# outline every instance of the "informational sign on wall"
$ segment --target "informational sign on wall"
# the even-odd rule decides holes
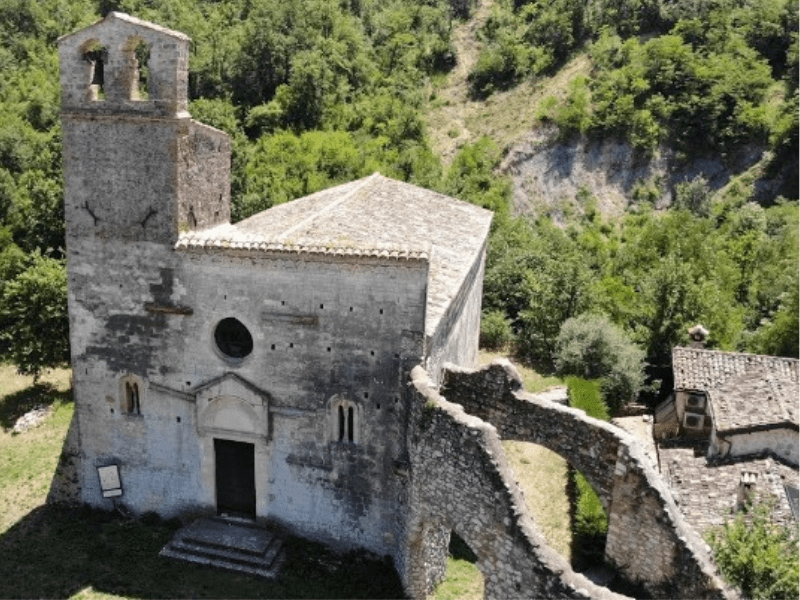
[[[102,492],[104,498],[115,497],[121,496],[123,494],[117,465],[109,465],[102,467],[98,467],[98,473]]]

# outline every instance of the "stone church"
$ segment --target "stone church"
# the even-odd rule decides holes
[[[407,500],[408,456],[408,374],[419,364],[435,377],[445,362],[468,366],[476,363],[484,261],[492,213],[476,206],[376,174],[268,210],[235,224],[230,224],[230,143],[227,134],[192,120],[187,109],[189,37],[120,13],[110,13],[101,22],[59,39],[71,343],[79,465],[79,501],[108,509],[117,500],[137,514],[152,510],[166,517],[220,513],[279,523],[300,535],[397,557]],[[105,467],[114,467],[114,490],[102,486]]]

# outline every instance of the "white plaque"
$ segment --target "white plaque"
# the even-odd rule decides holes
[[[104,498],[120,496],[122,495],[121,483],[117,464],[103,467],[98,467],[98,473],[100,480],[101,488]]]

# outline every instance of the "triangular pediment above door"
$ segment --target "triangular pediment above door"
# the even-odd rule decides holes
[[[268,436],[269,426],[268,422],[269,394],[235,373],[227,373],[199,386],[192,391],[195,397],[198,433],[201,435],[245,440],[255,438],[266,440]]]

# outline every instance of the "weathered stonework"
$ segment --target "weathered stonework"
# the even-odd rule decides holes
[[[406,552],[403,535],[408,493],[408,372],[422,362],[438,373],[444,360],[468,364],[476,360],[483,267],[491,215],[490,211],[376,174],[230,224],[230,142],[226,134],[192,120],[187,111],[188,37],[116,12],[93,25],[59,40],[63,105],[65,200],[71,346],[76,411],[60,475],[53,484],[52,499],[75,500],[108,508],[120,501],[135,514],[153,510],[166,517],[235,512],[280,524],[301,535],[343,547],[361,547],[401,561]],[[123,492],[117,499],[103,497],[97,468],[117,465]],[[223,484],[226,473],[252,461],[243,474],[248,502],[236,503],[237,490]],[[143,44],[149,54],[147,96],[140,90],[136,46]]]
[[[583,473],[599,495],[609,516],[606,557],[630,581],[640,583],[656,597],[725,597],[723,586],[711,564],[706,546],[684,522],[665,484],[639,444],[631,435],[616,426],[588,417],[585,413],[524,392],[519,374],[508,361],[498,361],[476,372],[453,367],[445,370],[441,393],[462,408],[473,420],[492,424],[491,430],[498,441],[486,451],[496,457],[500,439],[511,439],[541,444],[562,456],[574,467]],[[435,406],[438,398],[432,392],[427,401],[429,407]],[[433,479],[440,481],[447,478],[440,473]],[[524,501],[515,510],[525,512]],[[476,487],[467,484],[471,494]]]

